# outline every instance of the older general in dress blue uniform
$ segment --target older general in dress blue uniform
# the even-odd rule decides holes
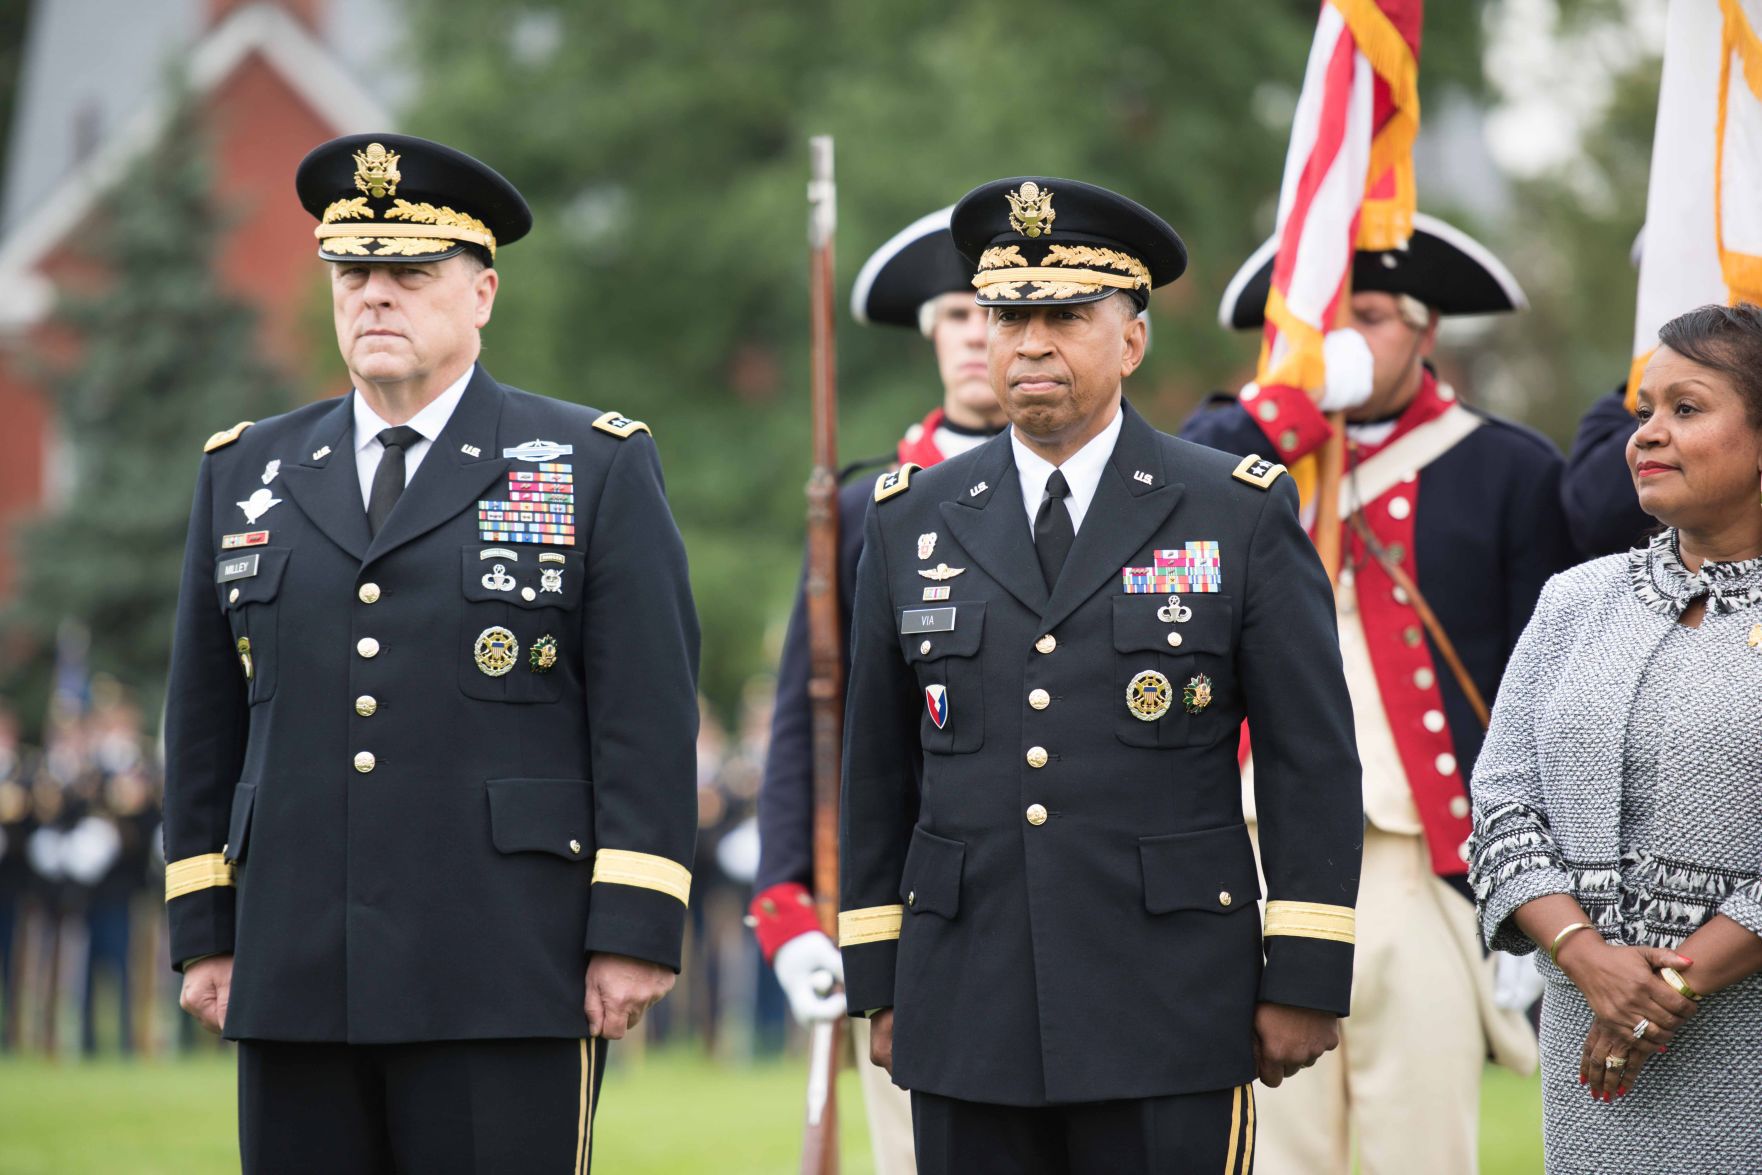
[[[184,972],[184,1006],[239,1044],[242,1165],[249,1172],[579,1172],[587,1166],[604,1039],[620,1037],[672,984],[679,956],[695,831],[694,756],[698,628],[653,441],[641,422],[503,387],[475,362],[498,285],[494,251],[525,234],[532,219],[517,190],[479,161],[422,139],[380,134],[337,139],[312,151],[296,178],[330,269],[337,336],[354,392],[211,438],[198,477],[182,585],[167,718],[166,859],[172,959]]]
[[[877,483],[858,577],[846,726],[841,937],[851,1009],[874,1015],[874,1056],[912,1093],[921,1171],[1245,1170],[1252,1158],[1254,1077],[1276,1084],[1332,1048],[1349,996],[1361,814],[1357,762],[1326,577],[1298,521],[1296,490],[1273,462],[1231,457],[1157,433],[1121,399],[1121,382],[1142,359],[1146,327],[1136,318],[1153,285],[1173,280],[1186,265],[1183,243],[1159,217],[1125,198],[1080,182],[1029,177],[984,184],[956,206],[952,230],[991,316],[990,369],[1013,428],[982,447],[924,472],[907,465]],[[1260,890],[1237,783],[1237,731],[1245,716],[1254,721],[1269,898],[1264,934],[1255,910]]]

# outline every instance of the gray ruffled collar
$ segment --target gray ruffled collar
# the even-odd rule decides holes
[[[1691,574],[1682,560],[1677,530],[1668,529],[1653,537],[1648,546],[1629,551],[1629,568],[1632,587],[1641,603],[1654,612],[1675,619],[1697,598],[1706,597],[1708,614],[1725,615],[1762,603],[1762,557],[1736,562],[1704,561],[1699,572]]]

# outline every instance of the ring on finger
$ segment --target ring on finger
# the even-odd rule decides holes
[[[1604,1058],[1603,1065],[1606,1070],[1620,1070],[1626,1067],[1627,1061],[1627,1057],[1624,1055],[1610,1054]]]
[[[1647,1018],[1642,1017],[1636,1024],[1632,1031],[1632,1036],[1634,1040],[1639,1041],[1645,1039],[1646,1030],[1651,1026],[1651,1021]]]

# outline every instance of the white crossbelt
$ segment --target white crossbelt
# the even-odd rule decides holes
[[[1481,426],[1484,420],[1457,403],[1453,403],[1441,415],[1417,427],[1351,470],[1348,475],[1351,492],[1339,494],[1338,516],[1344,521],[1357,508],[1374,501],[1396,485],[1406,476],[1427,466]]]

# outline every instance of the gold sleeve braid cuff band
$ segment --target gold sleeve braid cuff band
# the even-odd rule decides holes
[[[903,922],[904,906],[898,904],[841,911],[838,916],[839,947],[846,947],[873,942],[897,940],[900,936]]]
[[[222,853],[209,853],[169,863],[165,871],[166,901],[217,886],[233,887],[235,883],[233,865],[227,862]]]
[[[649,889],[671,896],[688,906],[691,881],[691,871],[671,860],[657,855],[631,851],[601,848],[596,854],[591,884],[619,884]]]
[[[1265,937],[1282,936],[1313,938],[1355,945],[1355,912],[1352,907],[1292,901],[1267,901],[1264,931]]]

